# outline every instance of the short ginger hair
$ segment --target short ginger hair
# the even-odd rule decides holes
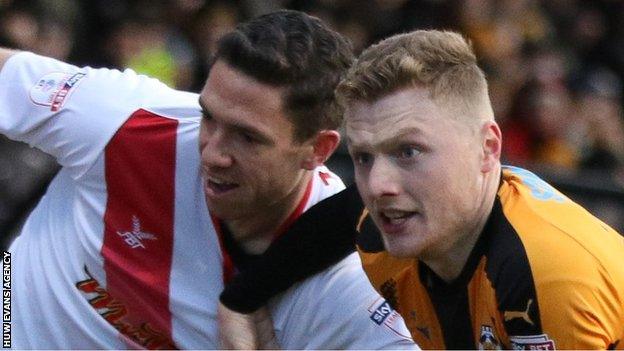
[[[357,60],[337,88],[337,93],[343,106],[347,107],[357,101],[373,102],[395,91],[412,86],[427,88],[431,98],[438,105],[453,109],[454,114],[468,115],[469,119],[489,120],[494,118],[488,92],[487,82],[484,74],[477,64],[477,59],[470,43],[462,35],[450,31],[428,30],[418,30],[411,32],[392,36],[366,49]]]

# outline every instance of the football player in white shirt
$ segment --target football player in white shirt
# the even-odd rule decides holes
[[[255,260],[304,210],[345,187],[337,176],[322,165],[340,143],[337,131],[342,112],[335,102],[334,89],[353,59],[348,43],[316,19],[295,11],[277,11],[241,25],[221,42],[205,86],[200,95],[173,90],[155,80],[127,71],[81,68],[29,53],[0,49],[0,133],[52,154],[63,167],[11,246],[12,262],[12,348],[29,349],[219,348],[217,309],[219,293],[237,271],[253,270]],[[269,309],[278,346],[291,349],[416,349],[400,316],[384,309],[386,305],[369,284],[356,254],[345,254],[343,261],[297,284],[270,302]]]

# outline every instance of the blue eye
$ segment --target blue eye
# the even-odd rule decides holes
[[[397,158],[408,160],[406,159],[411,159],[419,155],[421,151],[417,148],[412,146],[406,146],[400,148],[397,153]]]

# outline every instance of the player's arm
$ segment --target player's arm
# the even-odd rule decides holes
[[[7,60],[13,55],[17,52],[15,51],[0,47],[0,70],[1,72],[2,68]]]
[[[3,49],[0,54],[3,64],[0,74],[0,133],[13,140],[20,141],[37,148],[54,157],[61,166],[76,180],[89,170],[109,141],[126,119],[146,101],[156,101],[170,93],[167,87],[156,81],[130,71],[122,72],[115,70],[79,67],[54,59],[27,52],[17,52]]]
[[[338,262],[355,250],[356,225],[363,208],[362,202],[355,186],[353,185],[341,192],[320,202],[305,212],[293,225],[290,230],[275,241],[253,269],[238,275],[224,290],[221,295],[221,302],[231,310],[242,313],[250,313],[265,305],[269,299],[286,290],[292,285],[325,269]]]
[[[101,86],[105,79],[98,79],[98,70],[77,67],[54,59],[27,52],[20,52],[4,49],[0,53],[2,65],[0,72],[0,133],[13,140],[23,142],[39,149],[52,156],[73,175],[77,177],[89,168],[108,140],[108,133],[114,133],[112,121],[121,116],[111,113],[107,114],[108,120],[101,118],[99,112],[101,104],[106,102],[113,93]],[[111,111],[115,108],[109,107]]]

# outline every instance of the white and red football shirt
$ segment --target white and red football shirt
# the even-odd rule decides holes
[[[201,115],[197,95],[174,90],[153,79],[127,71],[77,67],[29,53],[20,53],[10,58],[0,73],[0,132],[13,139],[23,141],[54,156],[63,167],[25,224],[21,234],[12,245],[12,340],[14,348],[110,349],[139,348],[218,348],[217,304],[224,280],[224,258],[216,232],[205,204],[199,167],[198,135]],[[385,306],[368,282],[355,254],[336,265],[296,285],[270,303],[279,343],[286,348],[414,348],[402,319],[394,312],[378,324],[373,317]],[[324,167],[315,170],[309,194],[300,206],[303,210],[345,188],[339,178]]]

